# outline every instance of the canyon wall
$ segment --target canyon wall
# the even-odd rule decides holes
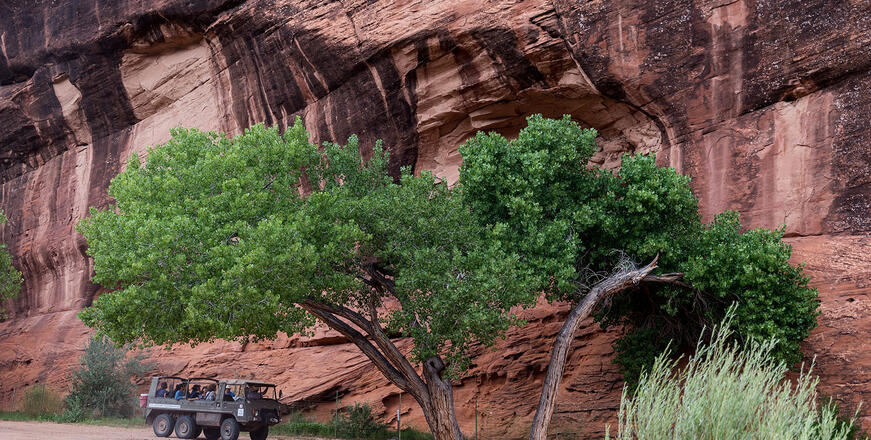
[[[179,125],[234,134],[257,122],[285,126],[302,116],[315,141],[342,141],[355,132],[366,146],[381,138],[391,153],[391,171],[403,166],[430,170],[455,182],[460,159],[456,148],[479,129],[516,135],[528,114],[569,115],[600,133],[601,150],[593,160],[613,167],[626,152],[655,152],[659,162],[690,175],[706,219],[725,209],[739,210],[747,227],[784,227],[797,263],[803,262],[822,299],[820,322],[804,346],[808,361],[815,356],[822,389],[850,410],[863,400],[862,423],[871,428],[871,345],[864,342],[871,327],[871,127],[871,3],[860,0],[610,0],[445,1],[161,0],[152,1],[42,0],[0,3],[0,205],[10,220],[0,231],[26,281],[20,297],[4,304],[11,316],[0,324],[0,402],[36,382],[63,390],[89,332],[75,317],[101,291],[88,280],[92,269],[84,240],[73,228],[91,206],[107,206],[106,187],[130,156],[169,139],[169,129]],[[343,404],[366,400],[391,421],[400,397],[350,343],[324,329],[309,337],[282,336],[272,342],[244,345],[228,342],[150,351],[160,374],[254,375],[279,382],[288,402],[308,405],[317,416],[326,416],[338,392]],[[473,432],[476,403],[485,438],[520,437],[529,426],[552,339],[566,310],[546,305],[525,313],[530,325],[512,330],[497,352],[477,347],[471,371],[456,386],[457,409],[464,431]],[[558,401],[553,430],[596,437],[614,417],[622,385],[609,345],[620,329],[604,332],[591,323],[578,334]],[[422,416],[404,397],[404,420],[422,427]]]

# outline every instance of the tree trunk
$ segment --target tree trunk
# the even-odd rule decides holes
[[[530,434],[530,440],[546,440],[547,431],[553,414],[557,394],[564,370],[568,352],[575,333],[581,322],[589,316],[599,301],[640,282],[655,268],[657,259],[655,258],[651,263],[644,267],[636,270],[617,273],[596,284],[586,295],[581,302],[572,310],[557,336],[555,340],[542,391]]]
[[[458,425],[455,413],[452,386],[449,379],[442,379],[441,374],[445,367],[444,362],[438,357],[430,357],[423,364],[424,378],[428,389],[431,407],[423,410],[435,440],[462,440],[463,436]]]
[[[445,368],[444,362],[438,357],[432,357],[423,362],[424,378],[421,378],[407,360],[383,332],[373,315],[374,321],[368,322],[360,315],[353,311],[344,307],[307,300],[298,304],[330,327],[350,339],[373,363],[389,381],[411,395],[420,405],[435,440],[463,440],[455,415],[451,381],[442,379],[441,374]],[[339,316],[349,320],[360,327],[365,335],[339,318]],[[369,338],[375,341],[377,347],[370,342]]]

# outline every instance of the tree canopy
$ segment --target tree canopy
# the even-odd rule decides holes
[[[625,258],[644,263],[659,255],[655,274],[678,272],[684,275],[681,283],[646,283],[615,296],[596,314],[603,326],[624,322],[631,324],[630,332],[617,343],[618,361],[630,382],[673,340],[672,347],[693,346],[703,326],[720,322],[731,304],[737,302],[735,329],[740,338],[777,339],[774,355],[791,364],[800,359],[799,344],[816,324],[818,298],[801,267],[790,266],[791,247],[782,241],[783,230],[754,229],[743,232],[736,212],[724,212],[708,224],[703,224],[698,213],[698,201],[690,190],[690,177],[680,175],[673,169],[656,166],[654,155],[624,155],[621,166],[615,171],[601,169],[589,162],[595,151],[595,130],[583,129],[566,117],[559,121],[533,115],[516,139],[509,140],[500,135],[479,133],[460,149],[463,159],[460,180],[468,207],[484,224],[506,229],[502,236],[515,246],[523,266],[530,266],[537,275],[537,288],[547,292],[551,298],[579,301],[594,283]]]
[[[527,286],[527,269],[518,265],[518,257],[500,236],[503,228],[482,226],[464,207],[461,190],[450,188],[427,171],[415,176],[405,168],[396,181],[387,172],[388,155],[378,142],[368,155],[352,136],[345,146],[328,143],[319,151],[299,120],[283,134],[259,124],[234,137],[177,128],[168,143],[149,150],[144,165],[133,155],[126,169],[113,180],[108,191],[116,203],[104,210],[94,209],[79,225],[95,261],[95,281],[112,289],[80,314],[83,321],[121,343],[157,344],[271,337],[280,331],[289,333],[306,332],[319,320],[355,342],[388,379],[418,400],[436,438],[460,438],[448,374],[464,368],[466,348],[473,342],[492,344],[516,319],[509,311],[513,305],[533,303],[537,294]],[[411,336],[415,343],[410,359],[423,365],[423,378],[386,334]]]
[[[149,150],[144,166],[134,155],[125,170],[112,181],[109,192],[117,204],[107,209],[95,210],[78,226],[89,242],[88,253],[95,258],[95,282],[117,289],[102,296],[81,314],[83,321],[122,343],[138,341],[153,344],[270,337],[281,331],[292,333],[308,330],[315,320],[298,305],[308,300],[368,309],[391,297],[399,304],[382,317],[390,329],[413,337],[418,360],[447,351],[457,360],[471,341],[491,342],[513,322],[506,310],[513,305],[534,300],[515,255],[498,240],[499,229],[482,227],[463,211],[461,191],[452,190],[426,171],[416,178],[406,168],[396,183],[386,172],[388,155],[378,143],[368,160],[362,160],[356,136],[345,146],[327,144],[322,152],[312,143],[300,120],[282,136],[277,129],[256,125],[235,138],[176,128],[169,143]]]

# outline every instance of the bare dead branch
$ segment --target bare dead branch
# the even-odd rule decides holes
[[[555,340],[539,403],[530,434],[530,440],[546,440],[547,429],[553,414],[557,394],[564,370],[569,349],[575,333],[581,322],[589,316],[595,307],[601,300],[626,289],[637,285],[655,269],[658,259],[658,255],[647,265],[638,270],[628,259],[621,262],[612,274],[592,287],[580,303],[570,313]]]

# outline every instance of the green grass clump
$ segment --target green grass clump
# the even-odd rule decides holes
[[[63,423],[69,423],[98,426],[108,426],[130,428],[140,428],[146,426],[144,418],[140,417],[127,418],[119,417],[110,417],[94,418],[78,420],[70,420],[65,417],[65,413],[34,415],[30,415],[21,411],[0,411],[0,420],[5,421],[33,421]]]
[[[365,404],[354,404],[356,405],[344,408],[344,412],[326,424],[307,419],[302,413],[297,412],[285,417],[283,422],[270,428],[270,433],[276,434],[312,436],[333,438],[352,439],[386,440],[397,437],[397,431],[388,429],[386,425],[376,420],[369,406]],[[433,440],[432,434],[424,433],[410,428],[402,429],[402,440]]]
[[[809,371],[803,371],[795,382],[786,379],[787,367],[783,362],[773,360],[772,352],[776,342],[752,343],[745,346],[729,342],[732,322],[730,314],[721,326],[714,330],[709,344],[699,343],[695,355],[688,359],[685,366],[679,368],[679,362],[662,355],[657,358],[651,370],[642,374],[634,395],[625,386],[618,417],[620,430],[616,438],[620,440],[700,439],[713,440],[738,439],[847,440],[853,435],[852,420],[846,423],[838,419],[838,410],[830,404],[820,404],[816,390],[818,379]]]

